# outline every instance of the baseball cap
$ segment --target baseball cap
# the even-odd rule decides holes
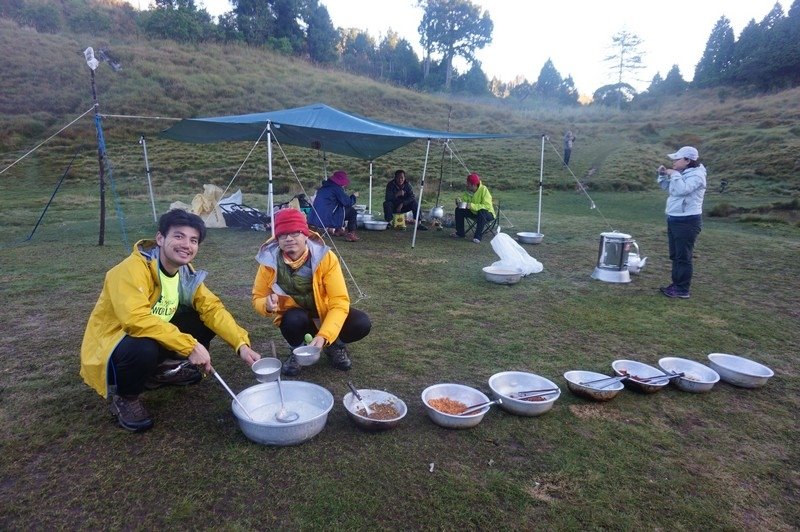
[[[689,146],[684,146],[674,153],[668,155],[669,159],[675,160],[685,158],[695,161],[699,158],[699,154],[697,149],[693,147]]]

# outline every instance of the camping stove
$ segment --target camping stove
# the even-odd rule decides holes
[[[592,278],[611,283],[627,283],[631,281],[630,274],[628,268],[628,257],[633,241],[631,235],[617,232],[603,232],[601,236],[596,267],[591,275]]]

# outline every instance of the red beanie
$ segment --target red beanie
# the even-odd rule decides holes
[[[479,175],[475,173],[470,173],[467,178],[467,182],[472,185],[479,185],[481,180]]]
[[[309,230],[305,214],[298,210],[291,208],[286,208],[278,211],[274,216],[275,222],[275,234],[276,238],[282,235],[296,232],[300,232],[306,236],[309,236]]]
[[[337,170],[339,171],[334,172],[330,178],[331,181],[340,186],[345,187],[349,185],[350,181],[346,172],[342,170]]]

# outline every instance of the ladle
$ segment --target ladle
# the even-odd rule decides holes
[[[244,412],[251,421],[253,421],[252,417],[244,406],[239,400],[232,390],[228,386],[216,370],[212,369],[211,372],[225,389],[231,395],[234,400]]]
[[[482,403],[471,406],[466,409],[458,414],[456,415],[462,416],[474,413],[476,411],[482,410],[484,408],[496,404],[502,404],[502,399],[497,399]]]
[[[630,377],[627,375],[620,376],[606,377],[600,379],[596,379],[591,381],[586,381],[578,383],[583,386],[595,384],[606,381],[610,381],[602,386],[598,388],[603,388],[610,385],[628,378]]]
[[[664,379],[670,380],[678,377],[682,377],[686,374],[683,371],[678,373],[674,373],[654,376],[650,377],[638,378],[632,379],[633,381],[642,382],[649,384],[653,384],[653,381],[658,381]]]
[[[360,394],[354,386],[351,381],[348,381],[347,385],[350,389],[354,395],[362,405],[364,408],[366,417],[370,417],[372,413],[369,407]]]
[[[289,411],[285,408],[284,399],[282,393],[280,373],[279,371],[277,380],[277,384],[280,400],[280,410],[275,415],[276,420],[281,423],[289,423],[299,419],[299,414],[293,411]],[[271,341],[271,348],[273,357],[276,358],[276,351],[274,341]]]

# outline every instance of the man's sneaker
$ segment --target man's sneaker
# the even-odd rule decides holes
[[[170,361],[160,364],[157,369],[155,374],[148,378],[145,384],[146,390],[153,390],[165,386],[184,386],[194,384],[202,380],[202,372],[194,365],[185,360],[181,362]]]
[[[670,298],[676,298],[689,299],[690,295],[688,291],[684,291],[673,285],[669,286],[660,288],[661,293],[666,296]]]
[[[330,360],[332,365],[337,369],[345,372],[351,368],[351,361],[349,357],[349,353],[345,344],[343,343],[334,343],[325,349],[326,353]]]
[[[283,363],[281,371],[283,375],[291,377],[298,375],[300,371],[301,367],[295,355],[292,352],[286,359]]]
[[[154,423],[149,413],[142,403],[138,396],[126,397],[115,394],[111,396],[111,400],[109,407],[111,414],[116,417],[119,425],[125,429],[134,432],[141,432],[150,429]]]
[[[473,238],[472,241],[472,242],[476,244],[480,244],[481,242],[481,240],[477,238]]]

